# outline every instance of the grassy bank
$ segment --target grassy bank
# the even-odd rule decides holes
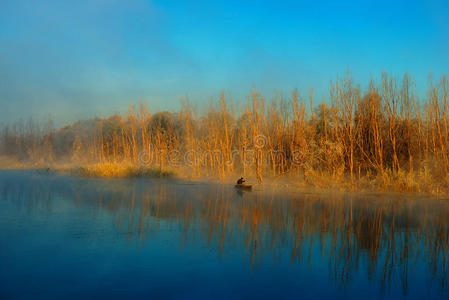
[[[254,172],[247,174],[246,179],[258,189],[265,187],[288,189],[305,189],[318,191],[361,192],[375,192],[400,193],[445,196],[449,195],[447,189],[442,188],[438,181],[434,181],[429,174],[417,172],[413,173],[400,170],[396,172],[387,171],[382,174],[378,174],[374,176],[362,176],[351,179],[349,175],[337,177],[325,173],[309,172],[301,174],[285,174],[278,176],[265,175],[263,184],[259,182],[257,176]],[[177,178],[187,180],[198,180],[233,184],[242,174],[236,172],[229,174],[224,178],[217,176],[217,172],[205,172],[200,176],[196,176],[194,171],[187,167],[167,170],[155,169],[134,165],[128,162],[110,162],[90,164],[82,166],[70,163],[52,164],[39,164],[14,162],[0,165],[0,169],[28,169],[66,174],[74,176],[98,178]]]
[[[70,174],[85,177],[98,177],[115,178],[138,177],[151,177],[164,178],[175,177],[176,173],[173,171],[156,169],[152,169],[144,167],[137,167],[133,165],[129,164],[111,163],[106,163],[102,164],[96,164],[87,166],[71,168],[67,170]]]
[[[125,178],[141,177],[158,178],[172,178],[177,176],[176,172],[172,170],[151,169],[146,167],[136,166],[132,164],[122,162],[95,164],[82,165],[74,164],[69,162],[51,163],[40,162],[20,161],[1,156],[0,159],[0,169],[9,170],[35,170],[47,172],[53,172],[73,175],[83,177]]]

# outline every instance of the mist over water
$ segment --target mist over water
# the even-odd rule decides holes
[[[31,171],[0,171],[0,178],[0,277],[2,298],[50,297],[147,296],[157,298],[245,298],[252,297],[275,298],[282,297],[366,299],[446,299],[448,295],[448,261],[449,228],[447,222],[449,215],[449,203],[445,200],[375,196],[296,194],[274,190],[248,192],[236,191],[231,185],[192,183],[166,179],[83,179]]]

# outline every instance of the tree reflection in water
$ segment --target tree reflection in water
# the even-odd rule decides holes
[[[241,252],[248,256],[249,264],[255,268],[268,258],[278,262],[286,256],[292,263],[313,266],[314,262],[326,260],[329,267],[329,274],[333,281],[344,288],[348,287],[355,277],[365,272],[369,279],[377,283],[381,290],[386,290],[398,281],[407,295],[409,275],[420,271],[419,266],[425,265],[430,276],[430,284],[437,282],[445,293],[448,288],[448,271],[449,203],[443,200],[417,199],[381,196],[352,196],[340,194],[327,195],[282,193],[271,191],[237,194],[233,187],[218,185],[192,184],[160,180],[96,180],[72,179],[65,177],[44,178],[37,176],[27,181],[4,181],[0,186],[3,199],[11,200],[25,210],[42,209],[50,210],[57,197],[69,197],[77,207],[94,206],[97,212],[107,212],[114,215],[114,225],[130,242],[136,240],[144,246],[146,241],[154,237],[162,230],[181,230],[180,246],[201,239],[224,260],[229,252]]]

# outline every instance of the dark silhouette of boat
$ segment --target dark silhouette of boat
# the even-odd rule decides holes
[[[243,184],[243,183],[241,184],[237,184],[236,183],[235,188],[242,190],[252,190],[252,185],[247,184]]]

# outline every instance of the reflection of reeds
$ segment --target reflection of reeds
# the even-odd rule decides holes
[[[114,223],[130,242],[137,239],[143,243],[162,229],[177,228],[180,233],[180,243],[184,244],[201,236],[209,248],[217,250],[217,255],[226,257],[227,251],[241,251],[247,254],[252,265],[257,266],[270,257],[277,259],[282,255],[290,256],[292,262],[312,264],[317,260],[328,259],[329,273],[335,282],[344,286],[350,285],[355,275],[365,270],[368,278],[377,282],[382,289],[387,289],[393,282],[401,282],[405,293],[408,289],[408,279],[416,270],[415,265],[425,263],[428,267],[430,280],[437,280],[443,289],[448,289],[449,226],[447,222],[449,210],[445,203],[395,199],[348,199],[337,195],[327,198],[315,195],[296,197],[254,193],[241,198],[231,189],[223,186],[212,186],[202,187],[202,193],[197,193],[197,187],[178,186],[179,191],[167,182],[150,185],[128,180],[109,182],[102,181],[69,183],[62,181],[52,182],[38,177],[30,183],[26,181],[6,181],[1,183],[0,190],[4,199],[31,210],[35,204],[38,209],[51,209],[52,199],[55,194],[73,198],[76,206],[96,205],[100,212],[111,212],[114,216]],[[314,249],[322,249],[319,254]]]
[[[330,273],[335,281],[348,286],[361,265],[366,265],[367,276],[385,288],[394,280],[400,280],[406,291],[411,265],[422,259],[428,262],[430,274],[437,274],[446,289],[446,280],[449,228],[443,225],[441,217],[427,215],[420,217],[411,216],[406,203],[396,204],[383,204],[378,207],[371,208],[372,203],[351,209],[348,202],[337,199],[330,201],[314,198],[292,201],[270,201],[266,199],[244,201],[236,205],[232,205],[218,193],[215,198],[203,197],[196,199],[198,207],[189,206],[188,212],[169,202],[159,203],[165,211],[174,210],[171,214],[176,214],[179,224],[190,224],[192,218],[199,218],[200,225],[209,246],[217,249],[220,256],[227,247],[239,247],[248,253],[250,263],[258,265],[271,253],[275,259],[280,253],[280,249],[290,247],[293,261],[312,263],[312,248],[315,242],[321,245],[323,255],[329,258]],[[427,253],[419,251],[426,248],[426,244],[432,246]],[[190,234],[194,235],[195,228],[190,228]]]
[[[151,114],[143,104],[137,109],[131,107],[126,115],[78,122],[55,131],[50,122],[44,126],[32,121],[4,127],[0,136],[1,154],[36,164],[56,164],[61,161],[69,161],[76,165],[90,166],[91,173],[103,176],[114,176],[129,169],[119,165],[152,170],[176,170],[188,176],[212,175],[223,178],[229,174],[243,173],[257,177],[260,182],[265,176],[298,175],[306,183],[324,186],[337,182],[353,188],[371,186],[378,188],[406,191],[437,193],[448,190],[449,152],[449,129],[448,78],[443,76],[438,83],[431,79],[426,99],[416,99],[413,79],[406,74],[401,82],[384,73],[379,84],[372,80],[364,95],[349,74],[330,85],[330,104],[321,104],[314,108],[312,92],[310,98],[310,112],[297,90],[293,91],[287,99],[277,94],[272,101],[268,101],[256,91],[252,89],[245,105],[234,107],[225,94],[221,94],[216,104],[211,104],[208,110],[200,114],[185,100],[180,113],[160,112]],[[102,172],[104,166],[118,166],[114,172]],[[263,143],[254,144],[255,139]]]

